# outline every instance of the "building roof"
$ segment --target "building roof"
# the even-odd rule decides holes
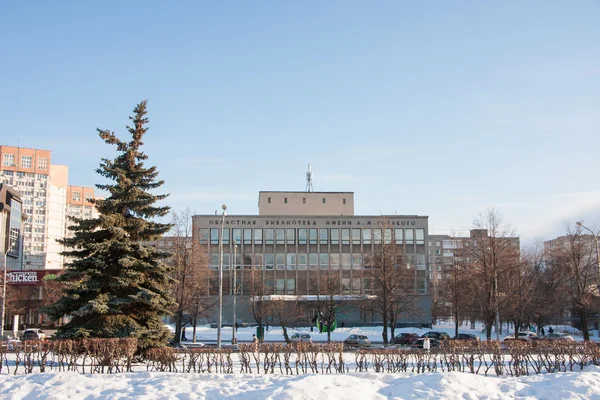
[[[348,191],[335,192],[329,191],[309,191],[311,192],[303,191],[259,191],[259,195],[261,193],[293,193],[314,194],[354,194],[354,192]]]

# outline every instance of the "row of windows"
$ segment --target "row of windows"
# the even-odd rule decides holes
[[[272,204],[271,197],[268,197],[267,201],[270,205],[271,202]],[[286,196],[284,199],[284,203],[286,204],[288,203],[288,199]],[[344,197],[341,202],[345,205],[346,204],[346,200]],[[322,198],[322,203],[325,204],[326,204],[326,198]],[[306,204],[306,198],[303,198],[303,204]]]
[[[322,267],[321,269],[340,269],[361,269],[370,267],[369,259],[361,253],[298,253],[273,253],[261,254],[257,253],[251,254],[235,254],[235,261],[233,254],[224,253],[222,261],[224,269],[229,269],[234,263],[238,270],[242,265],[247,269],[253,266],[261,270],[263,266],[267,269],[272,269],[276,267],[281,270],[286,269],[291,270],[300,269],[304,269],[308,266],[313,268]],[[425,266],[426,264],[425,255],[419,254],[407,256],[405,261],[410,265]],[[219,254],[210,254],[209,267],[212,269],[217,269],[219,264]],[[398,262],[404,262],[399,259]]]
[[[425,241],[425,230],[421,228],[397,228],[393,229],[371,228],[301,228],[297,229],[293,228],[265,228],[264,233],[264,244],[298,244],[302,245],[309,244],[338,244],[347,245],[351,243],[355,245],[366,244],[364,245],[387,243],[424,245]],[[254,241],[257,246],[263,244],[263,228],[223,228],[223,244],[228,245],[232,239],[235,244],[251,245]],[[208,228],[204,228],[199,231],[201,244],[208,244],[210,239],[210,244],[218,245],[220,240],[220,228],[210,228],[210,238]]]
[[[16,167],[16,159],[15,154],[4,153],[3,166]],[[32,168],[33,156],[29,155],[22,155],[21,157],[20,164],[22,168]],[[48,159],[45,157],[38,157],[38,169],[43,170],[47,170],[48,166]]]

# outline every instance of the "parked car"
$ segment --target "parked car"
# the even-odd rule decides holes
[[[573,337],[567,334],[563,333],[550,333],[538,338],[541,340],[553,340],[566,341],[573,342],[574,341]]]
[[[538,336],[533,332],[519,332],[518,335],[518,339],[516,339],[514,333],[508,335],[504,337],[502,341],[513,340],[517,340],[528,341],[537,340]]]
[[[480,339],[479,337],[473,334],[463,333],[459,333],[457,337],[455,337],[455,340],[470,340],[479,341]]]
[[[410,345],[414,343],[419,337],[418,334],[414,333],[401,333],[395,337],[395,341],[394,343],[398,345]]]
[[[26,330],[25,330],[22,336],[22,341],[29,340],[42,340],[46,339],[46,334],[40,329],[28,329]]]
[[[357,335],[353,334],[344,340],[344,344],[348,346],[370,346],[370,341],[367,336],[361,335]]]
[[[423,345],[425,338],[421,337],[422,338],[418,338],[411,346],[411,349],[423,349]],[[430,348],[440,347],[440,341],[436,339],[430,338]]]
[[[421,338],[429,337],[430,339],[443,340],[448,340],[451,338],[450,337],[447,333],[443,332],[430,331],[422,335],[421,334]]]
[[[295,333],[290,337],[290,341],[293,342],[312,342],[312,339],[310,334],[304,333]]]

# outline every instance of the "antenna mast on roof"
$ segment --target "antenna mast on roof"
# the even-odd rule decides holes
[[[308,167],[308,171],[306,174],[307,183],[306,186],[306,192],[311,192],[313,191],[312,178],[311,165],[309,162]]]

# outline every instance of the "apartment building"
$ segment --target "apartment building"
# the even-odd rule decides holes
[[[241,294],[238,304],[238,322],[252,322],[249,307],[250,295],[249,274],[254,270],[260,271],[269,295],[279,298],[298,297],[303,311],[303,322],[313,319],[316,312],[313,305],[319,277],[332,273],[339,277],[340,286],[336,298],[345,303],[338,314],[338,320],[351,324],[378,322],[380,317],[361,308],[360,301],[371,294],[374,288],[364,272],[372,267],[369,263],[370,255],[381,243],[398,245],[414,274],[414,283],[422,312],[421,316],[403,316],[402,322],[426,325],[431,324],[431,301],[427,268],[428,217],[415,215],[354,215],[354,192],[302,192],[260,191],[257,215],[226,215],[223,221],[222,215],[197,215],[193,217],[193,241],[206,246],[210,272],[212,276],[208,295],[216,295],[218,290],[217,270],[220,259],[219,244],[222,233],[225,306],[224,322],[232,323],[230,312],[234,284],[232,270],[236,269],[236,284]]]
[[[69,185],[67,190],[66,209],[66,236],[72,238],[73,234],[69,229],[73,222],[69,217],[84,219],[96,218],[100,215],[91,201],[95,196],[94,188],[90,187],[76,186]]]
[[[17,190],[21,195],[23,202],[23,214],[26,218],[23,223],[23,260],[22,269],[57,269],[62,268],[61,246],[55,242],[57,238],[64,237],[66,218],[66,207],[68,172],[68,167],[63,165],[51,165],[51,151],[7,146],[0,146],[0,182]]]

